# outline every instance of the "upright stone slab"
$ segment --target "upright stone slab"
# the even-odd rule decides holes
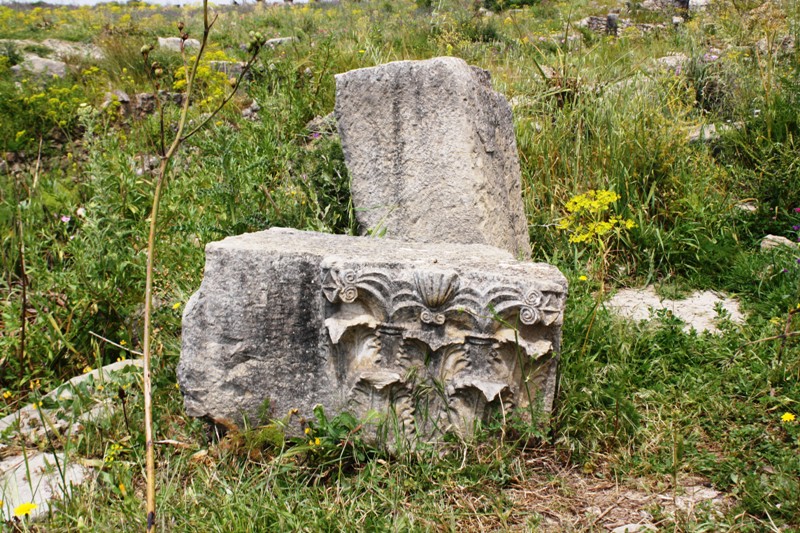
[[[511,108],[503,96],[492,91],[489,72],[468,65],[459,58],[441,57],[424,61],[400,61],[337,75],[335,111],[347,165],[352,179],[351,192],[362,233],[372,232],[394,238],[413,241],[487,244],[507,250],[520,259],[530,255],[528,230],[522,202],[519,165]]]
[[[205,277],[199,290],[188,302],[183,317],[183,345],[178,377],[188,414],[238,422],[247,417],[252,423],[262,416],[262,407],[268,403],[271,417],[283,417],[293,408],[307,418],[318,403],[330,414],[348,410],[359,417],[390,421],[393,435],[435,441],[443,432],[469,433],[474,423],[500,411],[530,413],[529,409],[549,413],[557,387],[556,372],[567,283],[554,266],[516,261],[510,253],[486,245],[427,244],[276,229],[229,238],[207,245]]]

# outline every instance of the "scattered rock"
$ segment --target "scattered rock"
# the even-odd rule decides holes
[[[694,127],[687,135],[687,139],[690,143],[699,142],[708,142],[716,140],[720,137],[715,124],[705,124]]]
[[[59,39],[44,39],[41,44],[51,49],[55,56],[66,60],[72,57],[77,57],[85,59],[101,60],[105,58],[105,54],[101,48],[93,44],[64,41]]]
[[[27,438],[39,439],[43,437],[45,430],[42,426],[38,409],[30,404],[0,420],[0,435],[5,437],[12,435]],[[109,375],[130,366],[142,367],[142,359],[131,359],[117,362],[75,377],[55,389],[43,397],[58,400],[64,393],[69,394],[71,389],[90,379],[99,380],[107,379]],[[48,429],[61,429],[69,426],[69,424],[76,421],[69,418],[64,418],[61,413],[56,410],[41,409],[53,423]]]
[[[689,11],[700,11],[704,10],[711,4],[711,0],[688,0],[688,6]]]
[[[677,27],[681,25],[685,22],[684,18],[680,16],[673,16],[672,19],[672,23],[674,27]]]
[[[151,93],[138,93],[132,98],[131,109],[134,114],[140,118],[157,112],[157,104],[155,96]],[[169,92],[165,90],[161,90],[158,94],[160,101],[164,104],[171,104],[182,107],[185,95],[181,92]]]
[[[794,35],[786,35],[784,37],[770,41],[765,37],[756,42],[756,48],[760,54],[764,55],[767,54],[774,53],[781,57],[790,55],[794,52],[795,46],[795,39]]]
[[[156,109],[156,101],[155,96],[151,93],[139,93],[134,96],[134,110],[138,116],[145,116],[154,113]]]
[[[755,201],[745,201],[747,202],[742,202],[735,205],[736,208],[740,210],[752,213],[755,213],[758,209],[757,205]]]
[[[660,498],[673,500],[676,508],[684,513],[690,515],[694,514],[695,508],[701,505],[710,506],[714,508],[720,508],[725,506],[727,502],[725,496],[715,489],[706,486],[698,485],[685,487],[681,493],[677,495],[660,495]]]
[[[618,35],[623,31],[629,28],[635,28],[645,34],[666,28],[665,24],[634,23],[629,19],[620,19],[617,14],[612,13],[604,17],[590,16],[578,21],[577,26],[588,29],[597,33],[603,33],[611,35]]]
[[[690,58],[686,55],[682,53],[675,53],[663,57],[657,58],[655,61],[658,67],[671,71],[679,75],[689,62]]]
[[[760,244],[760,249],[763,251],[773,249],[777,247],[783,247],[797,248],[798,244],[785,237],[781,236],[771,235],[765,235]]]
[[[160,99],[164,103],[170,103],[180,107],[183,105],[184,99],[184,93],[180,92],[170,92],[165,90],[161,90],[158,94]]]
[[[711,0],[645,0],[639,4],[640,8],[653,11],[667,11],[677,9],[687,10],[691,12],[695,12],[704,10],[711,4]]]
[[[160,157],[153,155],[143,155],[134,159],[133,165],[134,171],[137,176],[142,176],[146,174],[151,174],[155,172],[155,170],[159,168],[161,160]]]
[[[589,16],[577,22],[577,27],[586,28],[597,33],[607,33],[607,17]],[[626,18],[621,21],[617,21],[618,25],[622,25],[623,28],[627,26],[629,22]]]
[[[265,46],[273,48],[295,41],[297,39],[294,37],[280,37],[276,38],[269,39],[265,42]]]
[[[333,135],[337,133],[337,126],[335,114],[336,113],[332,112],[324,116],[317,116],[306,124],[306,128],[311,137],[328,136]]]
[[[259,120],[258,112],[261,108],[257,101],[253,100],[253,101],[250,105],[243,109],[241,113],[243,118],[253,121]]]
[[[720,333],[715,323],[719,318],[716,309],[719,305],[725,310],[732,322],[737,323],[742,323],[744,318],[739,309],[738,301],[712,291],[705,291],[695,292],[685,299],[675,300],[662,298],[657,295],[653,286],[649,286],[643,289],[624,289],[617,292],[606,304],[610,309],[619,315],[636,321],[649,320],[652,316],[653,312],[664,309],[687,323],[683,331],[694,329],[699,332]]]
[[[0,444],[0,457],[5,457],[0,463],[0,500],[4,501],[1,512],[3,521],[12,520],[14,508],[24,503],[35,503],[38,507],[32,511],[30,517],[35,518],[47,514],[52,500],[61,499],[72,491],[72,487],[83,483],[91,477],[93,469],[62,453],[55,454],[35,452],[36,446],[27,447],[27,454],[20,448],[17,453],[12,439],[23,439],[27,441],[38,442],[44,439],[47,432],[78,431],[82,422],[107,416],[114,404],[99,402],[88,410],[76,416],[71,410],[40,408],[28,405],[0,420],[0,434],[3,440]],[[74,388],[91,379],[100,382],[107,379],[114,373],[129,367],[142,367],[142,360],[134,359],[117,362],[75,377],[47,394],[42,398],[57,401],[72,399]],[[49,422],[45,425],[41,424],[42,417]]]
[[[211,69],[217,72],[222,72],[228,77],[234,77],[238,78],[242,73],[247,62],[218,61],[210,61],[209,64]]]
[[[637,72],[632,76],[601,88],[605,97],[608,96],[618,98],[620,93],[637,97],[655,95],[659,89],[659,84],[655,78],[642,72]]]
[[[717,528],[714,520],[718,513],[727,511],[734,503],[734,498],[715,491],[709,493],[709,482],[703,478],[691,476],[679,478],[675,493],[671,490],[656,491],[652,478],[629,478],[624,482],[583,472],[581,466],[565,468],[558,458],[540,456],[527,461],[531,466],[525,480],[504,491],[516,510],[537,514],[552,519],[548,527],[535,527],[533,531],[624,531],[624,527],[643,526],[640,532],[648,531],[647,526],[668,523],[672,520],[659,520],[653,515],[657,514],[661,519],[670,517],[691,523],[704,523],[710,531],[726,530],[725,526]],[[675,503],[689,503],[685,511]]]
[[[53,454],[28,451],[27,455],[13,455],[0,461],[0,498],[3,504],[0,514],[4,523],[12,523],[14,509],[21,504],[30,503],[37,505],[29,515],[32,520],[47,515],[49,511],[51,501],[62,498],[71,493],[73,487],[83,483],[92,475],[92,469],[76,463],[63,453]]]
[[[201,43],[196,39],[188,39],[184,41],[179,37],[158,37],[158,44],[159,48],[169,51],[178,52],[182,51],[182,46],[186,49],[192,48],[199,49]]]
[[[28,55],[23,62],[18,65],[11,67],[11,71],[17,76],[21,76],[24,71],[41,78],[49,78],[56,77],[61,78],[65,76],[67,72],[67,66],[64,62],[56,60],[44,58],[32,55]]]
[[[654,11],[660,11],[678,8],[688,8],[688,0],[644,0],[639,4],[639,8]]]
[[[722,124],[718,125],[714,124],[704,124],[693,127],[687,134],[687,141],[691,143],[700,142],[711,142],[719,139],[723,133],[729,132],[734,130],[738,130],[744,127],[744,123],[739,122],[728,124]]]
[[[617,527],[611,530],[611,533],[639,533],[649,531],[657,531],[657,528],[653,524],[647,523],[636,523],[634,524],[628,524]]]
[[[46,39],[42,41],[24,40],[0,39],[0,46],[11,45],[19,51],[25,56],[34,56],[41,55],[52,56],[67,61],[73,58],[101,60],[105,57],[103,51],[95,45],[91,44],[72,42],[56,39]],[[24,51],[27,48],[40,48],[42,47],[49,49],[50,53],[40,54],[36,54]]]
[[[116,102],[119,103],[123,115],[127,115],[131,113],[132,109],[131,100],[128,94],[120,90],[114,90],[106,93],[105,94],[104,100],[100,108],[105,110]]]

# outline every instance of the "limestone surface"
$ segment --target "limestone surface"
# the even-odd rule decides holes
[[[736,300],[712,291],[696,291],[684,299],[675,300],[660,297],[653,286],[649,286],[643,289],[624,289],[619,291],[607,302],[607,306],[617,314],[637,321],[648,320],[659,310],[667,310],[686,323],[684,331],[688,332],[693,329],[699,332],[721,333],[716,324],[720,318],[717,310],[722,309],[729,320],[735,323],[742,323],[744,319]]]
[[[392,422],[394,436],[434,440],[447,431],[468,435],[474,423],[500,412],[519,412],[528,417],[550,413],[557,386],[556,373],[567,285],[564,277],[554,266],[517,261],[510,253],[485,245],[429,244],[276,229],[229,238],[207,245],[205,279],[185,307],[178,378],[188,414],[224,423],[257,422],[284,417],[293,409],[308,419],[318,403],[330,414],[346,410],[363,419]]]
[[[33,55],[29,55],[23,62],[10,68],[15,75],[22,75],[22,73],[27,72],[33,75],[41,77],[52,77],[61,78],[65,76],[67,72],[67,66],[64,62],[47,58],[43,58]]]
[[[522,202],[519,159],[515,140],[511,108],[504,97],[492,89],[489,72],[468,65],[459,58],[440,57],[424,61],[400,61],[337,75],[335,112],[347,166],[351,176],[351,193],[362,233],[412,241],[489,244],[509,251],[516,257],[530,257],[527,225]]]

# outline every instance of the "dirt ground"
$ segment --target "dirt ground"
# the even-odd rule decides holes
[[[505,505],[490,513],[479,513],[478,509],[487,507],[485,497],[467,493],[452,497],[460,500],[457,504],[473,508],[476,512],[467,524],[461,524],[463,531],[521,531],[556,532],[611,531],[615,533],[630,533],[663,530],[666,526],[671,530],[682,531],[684,526],[707,524],[705,530],[715,531],[713,524],[734,502],[732,498],[713,489],[708,481],[698,477],[679,476],[677,491],[670,490],[671,479],[635,479],[622,482],[600,476],[596,473],[585,474],[577,467],[565,466],[554,456],[546,453],[541,455],[530,454],[525,460],[526,479],[519,479],[508,488],[504,489]],[[509,509],[508,500],[513,504]]]

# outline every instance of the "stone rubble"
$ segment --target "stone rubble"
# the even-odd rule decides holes
[[[760,247],[761,251],[765,251],[781,247],[798,248],[798,244],[785,237],[781,236],[771,235],[771,234],[766,236],[761,240]]]
[[[191,38],[184,41],[179,37],[158,37],[158,47],[164,50],[174,52],[181,52],[182,46],[186,50],[194,49],[198,50],[201,44],[199,40]]]
[[[77,416],[60,409],[37,408],[30,404],[0,420],[0,499],[3,503],[1,514],[3,521],[13,520],[13,509],[24,503],[35,503],[38,507],[29,514],[34,519],[49,514],[52,500],[62,499],[70,493],[73,487],[82,484],[93,477],[93,468],[78,461],[76,457],[60,452],[56,454],[39,452],[34,444],[25,448],[17,447],[18,440],[35,443],[45,440],[47,432],[57,431],[62,433],[79,431],[83,423],[100,419],[110,415],[114,405],[101,402]],[[113,374],[129,367],[142,367],[141,359],[119,361],[73,378],[44,396],[43,400],[62,401],[71,399],[74,388],[90,380],[101,381],[109,379]]]

